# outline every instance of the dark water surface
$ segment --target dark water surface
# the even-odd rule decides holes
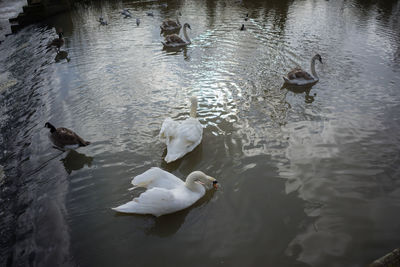
[[[161,2],[105,1],[78,6],[74,11],[56,17],[46,24],[63,30],[66,40],[62,50],[67,52],[69,61],[46,48],[48,41],[56,36],[54,28],[41,24],[29,26],[17,34],[7,37],[0,47],[0,161],[6,177],[1,174],[0,266],[196,266],[363,266],[400,245],[400,134],[400,5],[398,1],[327,1],[323,0],[267,1],[168,1],[168,7],[161,6]],[[217,178],[221,185],[220,190],[210,192],[191,208],[174,214],[160,217],[115,214],[110,208],[130,200],[139,193],[128,191],[132,177],[154,166],[158,166],[182,178],[194,170],[201,170]],[[165,146],[157,139],[161,124],[166,117],[182,120],[189,116],[188,97],[197,95],[199,102],[198,116],[204,127],[203,140],[199,147],[182,159],[168,165],[163,161]],[[191,24],[192,45],[177,51],[162,50],[159,26],[162,20],[175,14],[177,9],[182,13],[181,21]],[[309,92],[295,92],[282,87],[282,76],[297,65],[309,70],[310,60],[315,53],[321,53],[324,64],[315,66],[321,80]],[[72,129],[92,142],[90,146],[63,153],[52,148],[43,124],[47,121]],[[132,9],[133,19],[123,19],[118,12],[124,7]],[[110,25],[101,28],[96,20],[102,14]],[[146,11],[153,11],[154,17],[146,16]],[[238,31],[243,22],[247,31]],[[135,17],[142,19],[137,27]],[[247,12],[251,19],[243,21]]]

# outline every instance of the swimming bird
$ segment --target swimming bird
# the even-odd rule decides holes
[[[247,12],[245,19],[243,20],[248,21],[249,15]]]
[[[159,216],[182,210],[190,206],[204,196],[207,188],[211,185],[217,190],[218,184],[216,179],[207,175],[200,171],[194,171],[188,175],[185,182],[174,175],[159,168],[154,167],[137,176],[131,181],[134,187],[130,189],[142,187],[147,189],[147,190],[131,201],[112,209],[118,212],[124,213],[147,214],[151,214],[158,217]]]
[[[191,44],[191,42],[188,36],[187,32],[187,28],[191,29],[190,25],[187,23],[185,23],[183,27],[183,33],[185,40],[184,40],[176,34],[167,35],[165,38],[165,42],[161,42],[164,46],[165,47],[173,48],[178,47],[182,47]]]
[[[315,60],[319,60],[322,65],[322,57],[318,54],[316,54],[311,60],[311,71],[312,75],[305,71],[300,68],[296,68],[291,71],[287,74],[287,77],[283,77],[285,83],[292,85],[301,86],[313,85],[319,81],[319,78],[315,70]]]
[[[146,11],[147,16],[154,16],[154,15],[152,11],[148,11],[147,13]]]
[[[168,7],[168,4],[167,3],[163,3],[159,5],[161,5],[161,7],[166,8]]]
[[[76,134],[76,133],[69,129],[63,127],[57,128],[54,127],[51,123],[47,122],[46,121],[45,126],[45,127],[50,129],[50,131],[49,135],[50,139],[56,147],[63,149],[64,148],[76,148],[82,146],[86,146],[90,144],[90,142],[86,141]]]
[[[104,25],[103,26],[108,24],[107,21],[105,21],[103,17],[100,16],[98,22],[100,22],[100,25]]]
[[[171,19],[167,19],[163,21],[161,26],[160,27],[162,32],[172,31],[176,31],[181,29],[182,26],[181,25],[179,19],[179,15],[181,15],[181,14],[178,10],[176,13],[176,21],[175,21]]]
[[[140,24],[140,19],[138,18],[136,18],[136,23],[138,27]]]
[[[246,30],[245,29],[245,27],[243,23],[240,29],[242,31]]]
[[[121,11],[120,12],[123,16],[124,14],[124,18],[131,18],[132,16],[131,12],[129,11],[130,10],[125,8]]]
[[[167,154],[164,159],[168,163],[176,160],[182,157],[186,154],[190,152],[199,145],[202,139],[203,129],[202,125],[196,117],[197,109],[197,97],[191,97],[191,106],[190,117],[185,120],[181,122],[175,121],[170,118],[166,118],[163,123],[159,135],[159,139],[167,145]]]
[[[58,50],[63,44],[64,46],[64,42],[63,33],[62,31],[59,31],[58,34],[59,37],[54,39],[50,42],[48,43],[47,47],[55,46]]]

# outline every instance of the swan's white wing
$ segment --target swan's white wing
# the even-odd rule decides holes
[[[179,123],[175,121],[170,118],[166,118],[163,123],[161,127],[161,129],[159,135],[160,140],[167,144],[168,140],[171,136],[175,136],[176,134],[177,129],[179,125]]]
[[[135,177],[132,181],[133,187],[144,187],[150,189],[156,187],[167,189],[173,189],[184,185],[184,182],[180,179],[172,174],[161,169],[157,167],[154,167]]]
[[[169,190],[161,188],[153,188],[148,190],[141,194],[138,198],[134,198],[133,200],[115,208],[112,208],[113,210],[124,213],[149,214],[159,216],[177,211],[181,209],[185,208],[180,201],[176,201],[176,200],[172,192]]]
[[[188,119],[179,124],[173,133],[174,135],[169,136],[166,143],[167,145],[167,154],[165,158],[165,162],[171,162],[177,159],[183,157],[187,153],[191,151],[198,145],[199,145],[202,139],[203,127],[197,119],[193,118],[188,118]]]
[[[187,142],[191,142],[195,143],[198,142],[199,144],[202,138],[203,128],[198,119],[194,118],[188,118],[180,124],[179,129],[179,133],[181,138],[184,138]]]

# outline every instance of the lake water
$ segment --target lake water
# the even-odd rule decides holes
[[[264,1],[168,0],[166,8],[161,2],[103,1],[79,5],[72,11],[28,27],[4,40],[0,48],[0,161],[5,177],[1,173],[0,226],[0,266],[182,266],[364,266],[400,245],[400,120],[400,5],[398,1],[324,0]],[[141,192],[128,190],[132,178],[155,165],[184,179],[193,170],[201,170],[219,180],[220,190],[210,191],[192,207],[177,213],[160,217],[116,214],[111,208],[131,200]],[[166,164],[163,160],[167,148],[157,139],[161,124],[167,116],[181,121],[189,117],[189,97],[196,94],[199,101],[198,117],[204,128],[203,141],[194,151],[174,163]],[[189,32],[192,42],[187,48],[175,51],[163,50],[159,26],[164,19],[175,16],[177,9],[182,13],[181,21],[191,24]],[[315,64],[320,80],[310,91],[296,91],[282,88],[282,76],[298,65],[309,71],[311,57],[320,53],[324,64]],[[73,151],[63,153],[53,148],[43,124],[47,121],[72,129],[93,144]],[[55,29],[63,29],[68,59],[56,57],[56,51],[45,46],[55,36]],[[128,7],[134,16],[125,20],[118,11]],[[101,27],[96,20],[101,14],[109,23]],[[238,30],[243,23],[246,31]],[[138,27],[135,18],[142,19]],[[146,16],[150,10],[155,16]]]

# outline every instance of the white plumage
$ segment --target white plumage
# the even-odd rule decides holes
[[[138,197],[127,203],[112,209],[118,212],[126,213],[147,214],[151,214],[157,217],[166,214],[175,212],[186,208],[192,205],[204,195],[206,190],[204,186],[211,184],[217,189],[217,183],[216,179],[206,175],[200,171],[195,171],[189,174],[185,182],[173,175],[156,167],[153,167],[142,174],[135,177],[132,181],[134,188],[143,187],[148,189]]]
[[[162,124],[160,134],[159,133],[160,140],[164,142],[167,146],[167,154],[164,160],[169,163],[178,159],[182,157],[189,152],[199,145],[202,139],[203,129],[201,124],[196,117],[197,109],[197,98],[192,96],[191,101],[191,111],[190,113],[191,117],[181,122],[174,121],[170,118],[166,118]]]

